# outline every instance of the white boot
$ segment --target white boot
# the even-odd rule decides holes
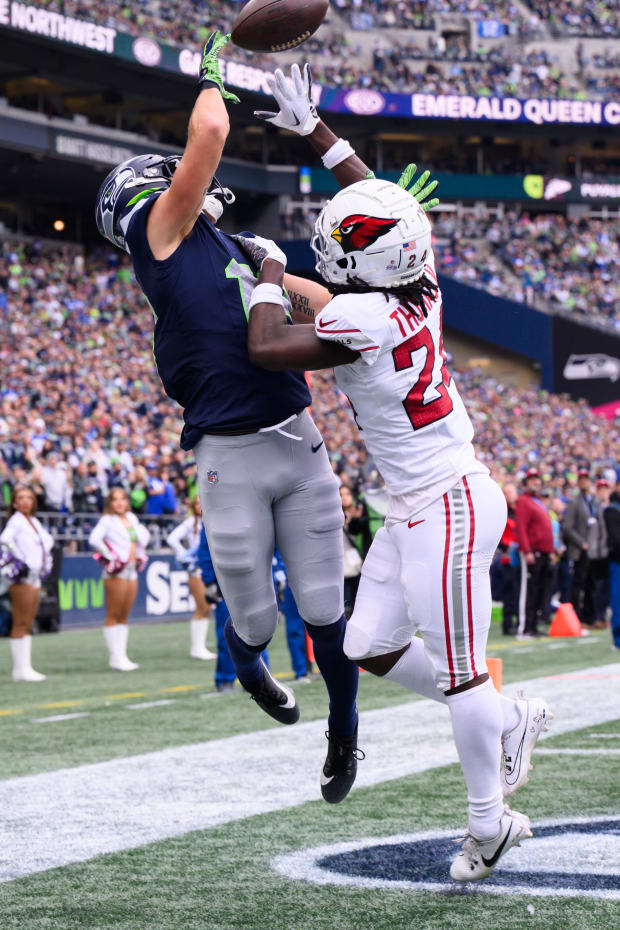
[[[121,671],[131,671],[137,669],[139,666],[128,659],[126,650],[128,637],[128,628],[127,624],[116,624],[112,626],[104,626],[104,638],[109,651],[109,667]]]
[[[190,657],[197,659],[206,660],[216,659],[217,655],[206,648],[206,641],[209,619],[190,619],[190,632],[191,642]]]
[[[37,672],[32,668],[31,661],[31,647],[32,637],[28,635],[18,639],[11,638],[10,643],[11,653],[13,664],[12,681],[17,682],[23,681],[30,682],[38,682],[46,680],[46,676]]]

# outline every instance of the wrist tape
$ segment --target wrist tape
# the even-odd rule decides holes
[[[331,170],[343,161],[352,156],[355,155],[355,151],[349,142],[345,139],[339,138],[326,153],[321,157],[325,168]]]
[[[284,301],[281,286],[271,283],[259,283],[254,289],[248,307],[248,313],[256,304],[263,303],[276,304],[284,309]]]

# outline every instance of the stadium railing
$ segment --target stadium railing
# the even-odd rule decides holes
[[[37,517],[66,554],[91,552],[88,542],[89,534],[102,515],[98,513],[76,513],[49,511],[37,511]],[[159,551],[166,548],[166,537],[175,526],[184,518],[184,514],[151,515],[139,513],[138,517],[141,523],[146,526],[151,535],[147,551]],[[7,516],[6,511],[0,511],[0,526],[4,526]]]

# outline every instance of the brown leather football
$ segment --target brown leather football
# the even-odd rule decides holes
[[[329,5],[329,0],[250,0],[242,9],[232,28],[232,42],[238,46],[252,51],[265,52],[277,52],[293,48],[301,44],[317,30],[326,15]]]

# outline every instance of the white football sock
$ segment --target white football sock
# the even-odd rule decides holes
[[[500,779],[500,753],[503,719],[500,699],[492,683],[489,679],[483,684],[447,697],[452,721],[453,734],[468,792],[469,814],[469,829],[476,838],[484,840],[493,838],[497,835],[503,810],[503,800]]]
[[[423,642],[420,637],[413,637],[409,648],[385,676],[385,677],[398,683],[413,692],[444,704],[448,703],[446,696],[435,684],[433,668],[425,651]],[[520,723],[521,715],[517,700],[499,694],[503,717],[502,734],[510,732]]]
[[[502,735],[508,733],[516,727],[521,722],[521,712],[519,708],[519,702],[512,698],[507,697],[500,693],[499,696],[503,718]]]
[[[207,649],[206,642],[209,620],[208,618],[190,619],[190,639],[191,643],[190,652],[190,657],[204,660],[217,658],[216,654]]]
[[[443,692],[436,687],[433,668],[426,654],[423,641],[418,637],[413,637],[410,646],[393,667],[384,677],[399,683],[408,690],[447,705],[447,699]]]

